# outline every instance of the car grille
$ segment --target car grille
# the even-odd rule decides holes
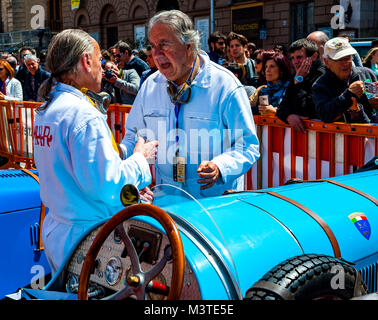
[[[362,268],[359,270],[361,274],[361,276],[364,282],[367,286],[369,293],[374,293],[378,291],[378,286],[377,282],[378,276],[378,262],[375,263],[370,265]]]

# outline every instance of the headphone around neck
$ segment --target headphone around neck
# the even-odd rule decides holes
[[[196,65],[197,60],[197,56],[196,55],[189,77],[179,90],[177,88],[176,84],[175,84],[171,81],[168,80],[168,84],[167,91],[171,101],[174,104],[185,104],[189,102],[190,101],[191,93],[191,85],[194,78],[198,70],[198,69],[194,72]]]

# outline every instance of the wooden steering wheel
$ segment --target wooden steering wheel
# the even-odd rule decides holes
[[[120,300],[133,295],[142,300],[145,299],[146,287],[164,268],[167,262],[172,260],[172,267],[171,284],[167,300],[172,300],[179,299],[181,292],[184,277],[185,261],[184,252],[181,238],[176,225],[171,217],[163,210],[156,206],[149,204],[138,204],[123,209],[106,222],[97,235],[87,253],[82,269],[79,282],[78,295],[78,300],[88,300],[88,294],[89,280],[94,267],[97,255],[109,235],[116,229],[119,233],[129,255],[131,263],[131,269],[133,273],[130,277],[132,284],[104,299],[109,299]],[[142,271],[138,255],[131,240],[123,226],[123,222],[135,216],[148,216],[153,218],[159,222],[164,229],[170,242],[170,248],[165,250],[163,258],[150,270],[147,273]],[[125,280],[130,284],[129,279]]]

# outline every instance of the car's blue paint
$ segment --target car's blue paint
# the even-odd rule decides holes
[[[326,233],[312,217],[292,204],[265,193],[244,192],[203,199],[197,202],[182,193],[176,192],[156,199],[155,203],[172,215],[179,227],[187,260],[196,276],[204,299],[230,299],[229,286],[234,286],[240,297],[271,268],[288,258],[305,253],[326,254],[332,256],[334,252]],[[296,201],[317,214],[328,224],[339,244],[342,258],[356,264],[360,269],[378,262],[378,210],[376,204],[356,193],[327,182],[306,182],[268,189]],[[0,179],[0,199],[12,199],[15,203],[4,205],[8,210],[12,209],[14,213],[0,214],[1,226],[4,236],[3,244],[10,244],[13,235],[21,231],[22,239],[17,238],[14,243],[16,256],[9,252],[5,255],[11,257],[19,264],[24,264],[28,269],[34,263],[33,250],[25,245],[28,226],[38,220],[36,208],[31,216],[23,208],[37,207],[39,202],[38,184],[29,177],[22,176],[10,180]],[[334,180],[360,190],[378,199],[378,170],[371,171],[332,178]],[[371,227],[371,236],[369,240],[364,238],[347,216],[355,212],[363,212],[368,219]],[[30,279],[30,270],[8,269],[3,272],[17,272],[18,277],[24,272],[25,280]],[[141,220],[161,229],[153,219],[146,217],[137,217]],[[209,253],[197,244],[202,241],[209,245]],[[13,290],[25,283],[17,283]],[[5,291],[2,284],[0,294]],[[8,193],[21,193],[16,196]],[[214,262],[214,253],[218,259]]]

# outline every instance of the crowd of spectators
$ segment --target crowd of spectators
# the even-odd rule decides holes
[[[316,119],[326,122],[338,121],[352,123],[377,123],[378,97],[378,41],[372,41],[372,46],[366,57],[360,57],[358,53],[351,45],[347,34],[341,34],[337,37],[330,39],[323,31],[314,31],[305,38],[296,40],[287,47],[277,44],[269,48],[259,48],[241,35],[232,32],[227,35],[216,32],[210,35],[209,39],[210,57],[213,62],[220,64],[227,68],[237,76],[245,88],[250,101],[253,114],[257,115],[276,116],[296,130],[304,132],[305,128],[303,120],[310,119]]]
[[[371,49],[365,57],[360,57],[349,43],[348,35],[342,34],[330,40],[323,31],[314,31],[305,38],[296,40],[287,48],[283,45],[277,44],[269,48],[259,48],[243,35],[231,32],[227,35],[217,31],[208,36],[209,60],[228,69],[238,78],[245,89],[254,115],[271,115],[277,117],[299,131],[305,131],[303,119],[317,119],[327,122],[340,121],[352,123],[377,123],[378,94],[366,93],[365,87],[366,81],[378,88],[378,42],[373,40]],[[153,50],[150,45],[138,50],[126,42],[121,40],[113,46],[101,51],[103,71],[102,90],[110,95],[113,103],[132,104],[140,88],[148,76],[157,71],[153,58]],[[37,54],[34,48],[24,47],[15,54],[2,54],[0,64],[0,100],[44,101],[38,94],[38,90],[41,85],[51,74],[43,68],[43,53]]]

